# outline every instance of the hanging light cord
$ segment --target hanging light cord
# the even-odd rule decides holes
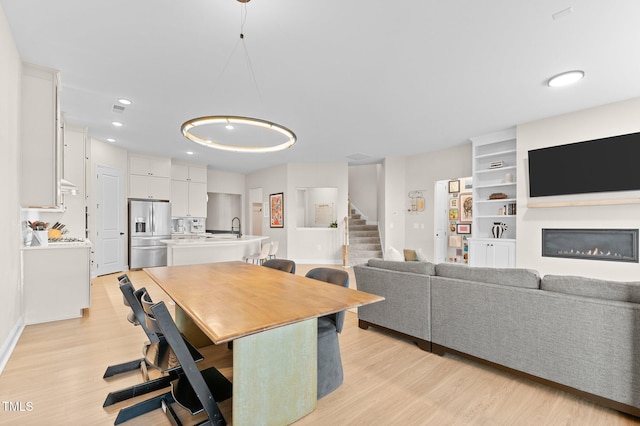
[[[247,3],[243,3],[241,10],[240,21],[240,36],[226,62],[220,74],[214,84],[214,93],[218,85],[237,49],[239,44],[242,43],[243,50],[247,68],[255,88],[259,103],[262,105],[262,99],[250,58],[249,53],[244,40],[244,27],[247,17]]]

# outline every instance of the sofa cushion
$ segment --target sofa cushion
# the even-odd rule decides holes
[[[413,262],[395,261],[376,259],[369,259],[368,266],[383,269],[391,270],[401,272],[405,272],[429,275],[435,275],[436,265],[432,263],[419,261]]]
[[[540,288],[540,277],[537,271],[528,269],[516,268],[500,268],[478,267],[470,267],[463,265],[445,263],[441,263],[436,266],[436,275],[448,278],[480,282],[526,288],[536,289]]]
[[[546,275],[542,280],[541,287],[543,290],[607,300],[636,303],[640,303],[640,282],[626,282],[610,281],[590,278],[575,276]]]

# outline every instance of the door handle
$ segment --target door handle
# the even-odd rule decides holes
[[[118,233],[122,236],[123,235],[125,235],[125,233],[123,232]]]

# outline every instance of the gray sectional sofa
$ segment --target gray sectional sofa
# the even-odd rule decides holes
[[[384,301],[358,308],[360,328],[374,327],[400,334],[414,341],[423,349],[442,355],[447,352],[467,357],[573,393],[609,407],[640,417],[640,282],[627,283],[568,276],[540,276],[536,271],[523,269],[474,268],[453,264],[433,264],[426,262],[400,262],[372,259],[366,264],[354,266],[357,289],[386,297]]]

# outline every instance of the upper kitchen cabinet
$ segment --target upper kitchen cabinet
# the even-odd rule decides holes
[[[167,158],[144,156],[130,154],[129,159],[129,198],[148,199],[169,200],[171,191],[171,184],[170,180],[171,170],[171,160]]]
[[[203,218],[207,216],[207,170],[206,166],[202,166],[173,163],[171,169],[171,191],[172,217],[201,217]]]
[[[174,180],[205,183],[207,182],[207,170],[206,166],[201,166],[173,163],[171,167],[171,179]]]
[[[62,158],[61,137],[61,118],[59,104],[59,94],[60,84],[59,73],[54,70],[30,64],[23,63],[21,91],[21,180],[20,201],[22,207],[31,208],[44,208],[51,209],[60,208],[60,183]]]

